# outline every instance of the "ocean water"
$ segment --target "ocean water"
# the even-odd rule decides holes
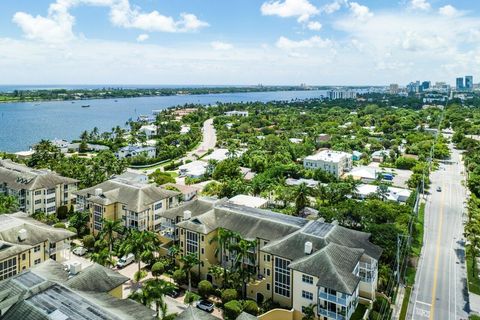
[[[151,115],[153,110],[164,109],[169,107],[194,103],[207,105],[219,102],[247,102],[258,101],[262,102],[275,101],[287,101],[299,99],[319,98],[327,93],[322,90],[314,90],[310,91],[286,91],[238,93],[168,96],[120,99],[109,99],[72,101],[55,101],[35,103],[0,103],[0,151],[15,152],[25,150],[42,139],[52,139],[56,138],[70,140],[78,138],[82,131],[98,127],[100,132],[107,131],[118,125],[124,127],[126,122],[130,119],[136,119],[140,115]],[[91,108],[84,108],[80,106],[89,104]]]

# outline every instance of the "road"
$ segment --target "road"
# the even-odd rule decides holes
[[[188,153],[184,159],[195,160],[195,156],[198,157],[206,153],[210,149],[214,149],[216,145],[217,139],[216,135],[216,131],[213,124],[213,118],[212,118],[205,121],[203,125],[202,132],[203,136],[201,144],[194,150]]]
[[[460,153],[450,145],[452,154],[451,163],[440,164],[439,170],[431,173],[431,185],[425,208],[425,225],[424,244],[416,276],[414,290],[410,298],[408,318],[417,320],[430,319],[454,320],[461,319],[468,319],[469,303],[466,276],[466,270],[463,235],[463,214],[467,197],[466,189],[461,183],[464,178],[464,167]],[[437,187],[441,187],[442,191],[437,191]]]

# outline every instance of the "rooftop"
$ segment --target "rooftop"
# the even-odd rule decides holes
[[[234,204],[247,206],[248,207],[256,208],[260,208],[264,206],[268,203],[268,200],[260,197],[256,197],[242,194],[243,195],[238,195],[231,198],[228,201]]]
[[[324,150],[317,153],[317,154],[306,157],[305,160],[316,161],[335,162],[339,162],[345,159],[346,158],[350,158],[353,156],[352,155],[345,152],[339,151],[328,150]]]

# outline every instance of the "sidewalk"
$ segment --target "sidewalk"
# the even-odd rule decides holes
[[[397,320],[400,318],[400,315],[402,308],[403,301],[405,293],[405,287],[402,285],[400,285],[398,290],[395,303],[393,306],[392,319]]]

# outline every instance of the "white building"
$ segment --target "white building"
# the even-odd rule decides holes
[[[199,160],[188,163],[187,163],[179,167],[179,176],[183,176],[193,178],[201,178],[206,173],[208,164],[204,161]]]
[[[268,204],[268,200],[263,198],[240,194],[233,197],[228,200],[230,202],[237,205],[242,205],[247,207],[256,208],[266,208]]]
[[[332,100],[343,99],[356,99],[357,97],[357,92],[349,90],[331,90],[327,92],[327,95],[328,99]]]
[[[352,170],[352,154],[347,153],[345,152],[329,150],[325,150],[313,155],[309,156],[304,159],[304,166],[306,169],[310,169],[314,170],[319,169],[330,173],[338,178],[348,171]]]
[[[404,203],[407,201],[411,194],[411,190],[399,188],[392,187],[388,187],[388,192],[384,195],[386,200],[394,201]],[[370,194],[379,194],[378,186],[374,185],[366,184],[362,184],[357,187],[356,195],[361,199],[366,199]]]
[[[152,138],[152,137],[157,135],[157,129],[156,125],[143,125],[139,130],[139,132],[144,132],[147,137],[148,138]]]
[[[189,126],[183,125],[181,127],[180,134],[184,135],[185,134],[189,133],[191,129]]]
[[[226,114],[224,115],[229,116],[235,116],[244,117],[248,117],[249,113],[248,111],[229,111],[224,113]]]
[[[155,158],[156,156],[156,149],[153,147],[145,147],[130,145],[132,146],[127,146],[120,149],[116,154],[117,158],[122,159],[127,158],[131,158],[142,155],[146,156],[148,158]]]

